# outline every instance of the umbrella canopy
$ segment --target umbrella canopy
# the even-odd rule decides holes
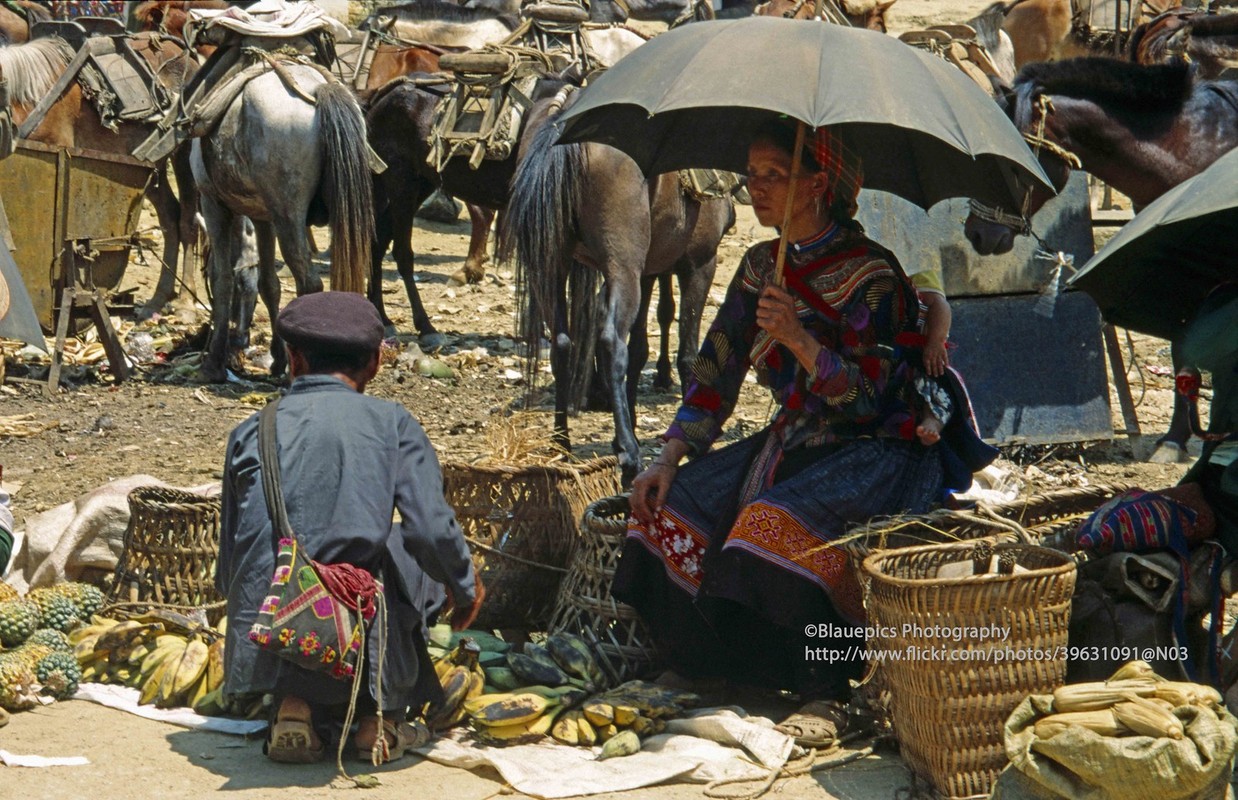
[[[712,167],[744,173],[754,130],[771,117],[784,114],[813,127],[834,126],[863,160],[866,187],[892,192],[926,209],[944,198],[967,197],[1002,207],[1019,207],[1032,180],[1053,188],[1023,139],[994,101],[960,71],[941,60],[881,33],[836,25],[767,17],[693,23],[653,38],[591,83],[563,116],[562,143],[593,141],[616,147],[631,156],[648,176],[688,167]]]
[[[0,338],[19,340],[46,352],[46,345],[37,315],[28,292],[22,280],[21,273],[12,256],[0,236]]]
[[[1217,160],[1205,171],[1171,189],[1136,215],[1069,282],[1093,296],[1106,320],[1123,327],[1167,339],[1175,339],[1199,307],[1206,295],[1219,284],[1238,279],[1238,149]]]

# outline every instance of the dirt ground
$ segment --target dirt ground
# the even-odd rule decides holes
[[[31,436],[0,438],[0,462],[18,520],[66,501],[113,478],[144,472],[174,485],[191,486],[219,479],[227,434],[277,389],[253,368],[242,382],[224,386],[200,385],[187,378],[189,360],[144,366],[134,380],[117,385],[94,367],[70,367],[72,387],[47,400],[37,385],[11,381],[0,387],[0,419],[29,415],[24,421],[44,430]],[[0,750],[48,756],[87,755],[91,766],[40,770],[0,769],[0,789],[6,796],[151,800],[221,790],[257,800],[287,796],[290,787],[306,797],[328,797],[332,766],[294,768],[272,765],[262,757],[256,743],[216,734],[189,732],[76,700],[17,715],[0,733]],[[408,359],[384,368],[370,390],[377,396],[401,402],[421,420],[443,459],[468,460],[485,454],[525,394],[513,328],[517,290],[510,270],[492,265],[479,286],[451,287],[447,278],[463,263],[468,226],[419,223],[415,236],[420,291],[445,341],[437,356],[453,368],[452,379],[424,378]],[[1084,483],[1131,482],[1151,488],[1176,483],[1186,466],[1143,463],[1149,445],[1118,436],[1112,442],[1008,450],[1006,468],[1025,479],[1025,492]],[[492,798],[503,788],[495,773],[473,773],[410,759],[381,771],[383,784],[367,797],[449,797],[461,800]],[[838,770],[792,779],[782,789],[783,798],[891,798],[909,780],[897,757],[874,756]],[[1173,398],[1167,343],[1138,335],[1133,337],[1132,378],[1146,441],[1164,432]],[[934,22],[962,22],[987,6],[990,0],[899,0],[890,20],[896,32]],[[677,407],[677,394],[652,392],[647,368],[638,402],[638,433],[648,458]],[[759,227],[748,208],[740,207],[738,224],[723,242],[711,306],[715,306],[746,247],[771,233]],[[610,452],[612,422],[609,413],[587,412],[572,420],[573,454],[583,458]],[[749,383],[725,434],[732,440],[758,429],[771,411],[768,396]],[[410,333],[409,304],[390,260],[385,277],[385,298],[404,346],[417,341]],[[701,786],[681,785],[624,793],[625,800],[675,800],[701,797]],[[153,268],[134,264],[123,285],[136,288],[139,301],[150,296],[156,275]],[[151,331],[157,337],[193,330],[186,320],[167,316]],[[534,419],[548,429],[550,402],[545,375]],[[38,375],[41,365],[9,362],[9,376]],[[270,330],[265,310],[259,309],[256,331]],[[1116,398],[1112,402],[1115,430],[1123,427]],[[651,328],[651,345],[656,351],[660,336]],[[293,294],[285,271],[285,299]]]

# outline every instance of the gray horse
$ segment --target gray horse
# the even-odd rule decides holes
[[[557,145],[559,114],[577,97],[564,90],[552,100],[535,103],[525,124],[532,133],[521,138],[520,163],[512,183],[499,244],[501,258],[516,260],[523,292],[522,327],[533,355],[546,325],[552,332],[551,366],[555,381],[555,426],[557,439],[566,446],[568,402],[583,368],[591,361],[589,339],[600,337],[599,364],[603,365],[614,413],[616,444],[625,485],[640,471],[640,452],[634,429],[634,409],[637,380],[649,354],[645,321],[652,284],[661,274],[672,273],[679,277],[681,297],[678,364],[681,381],[685,386],[691,359],[697,355],[701,314],[714,275],[718,243],[735,218],[730,197],[697,200],[684,191],[675,172],[646,179],[635,162],[619,150],[596,143]],[[606,280],[600,330],[587,313],[577,314],[579,295],[568,304],[568,286],[590,295],[589,279],[599,274]]]
[[[342,84],[327,80],[316,68],[285,62],[281,70],[300,87],[295,96],[278,73],[269,72],[248,82],[209,135],[194,141],[190,163],[201,194],[202,211],[212,246],[209,268],[212,282],[212,338],[201,370],[205,380],[222,381],[227,377],[229,313],[237,287],[233,269],[240,240],[235,217],[242,214],[254,220],[259,256],[259,291],[273,321],[278,312],[281,291],[274,264],[274,244],[277,239],[284,261],[294,278],[298,295],[322,290],[322,280],[312,272],[306,224],[329,224],[331,232],[331,289],[364,292],[373,226],[373,200],[367,155],[364,117],[352,92]],[[281,340],[272,334],[272,374],[282,374],[287,364]],[[299,95],[303,93],[313,97],[313,106]],[[236,338],[244,339],[248,332],[239,330]]]

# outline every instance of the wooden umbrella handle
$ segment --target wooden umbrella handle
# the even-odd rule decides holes
[[[805,136],[805,124],[801,121],[797,121],[797,128],[787,193],[781,230],[780,243],[777,254],[774,273],[774,284],[780,287],[784,285],[783,278],[784,266],[787,250],[790,244],[788,230],[791,220],[793,203],[802,161],[802,152]]]

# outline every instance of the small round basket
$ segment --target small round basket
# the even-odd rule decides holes
[[[188,614],[203,612],[209,624],[214,625],[225,615],[226,601],[215,588],[215,572],[219,549],[220,499],[168,488],[140,487],[129,493],[130,520],[124,536],[124,548],[115,570],[109,597],[109,608],[134,612],[157,607]]]
[[[544,630],[549,624],[558,590],[578,541],[577,521],[590,501],[615,493],[619,487],[616,457],[610,456],[581,463],[514,466],[443,463],[444,493],[473,552],[475,566],[479,569],[488,593],[474,626],[480,629]]]
[[[626,536],[629,508],[628,497],[624,495],[604,498],[588,506],[580,523],[581,539],[567,575],[560,587],[556,608],[550,628],[552,632],[564,631],[580,635],[591,644],[609,680],[618,683],[645,675],[657,665],[658,658],[647,629],[633,608],[614,599],[610,588]]]
[[[863,572],[871,579],[868,603],[869,625],[877,634],[867,642],[870,649],[896,655],[880,661],[880,671],[890,694],[892,724],[903,756],[913,771],[930,780],[937,791],[949,798],[986,797],[1007,760],[1003,742],[1003,726],[1011,711],[1029,694],[1046,694],[1064,683],[1071,602],[1076,576],[1076,563],[1062,551],[1024,544],[983,542],[921,546],[872,553],[863,563]]]

